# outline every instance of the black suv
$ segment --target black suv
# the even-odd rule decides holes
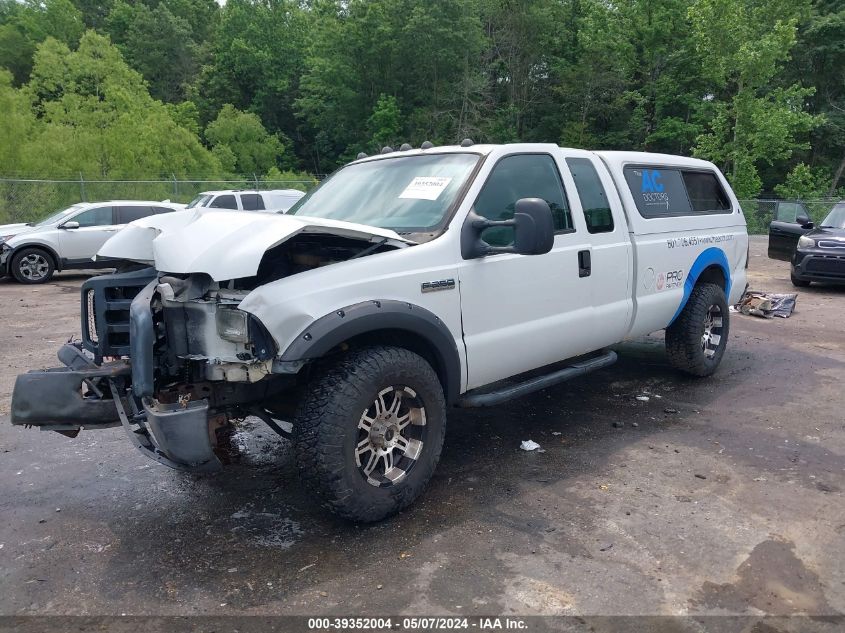
[[[803,203],[781,201],[778,205],[775,218],[770,224],[768,254],[769,258],[791,261],[791,282],[798,287],[807,287],[813,281],[845,283],[845,200],[837,203],[818,227],[811,221],[806,207]],[[782,210],[781,205],[789,205]]]

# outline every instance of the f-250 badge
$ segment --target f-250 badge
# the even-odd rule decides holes
[[[425,293],[430,292],[444,290],[450,290],[456,288],[455,280],[452,278],[441,280],[421,283],[421,292]]]

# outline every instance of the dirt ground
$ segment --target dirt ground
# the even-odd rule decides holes
[[[350,615],[429,614],[525,614],[601,615],[756,614],[834,616],[845,612],[845,460],[845,331],[845,288],[815,286],[800,291],[795,314],[788,320],[732,316],[729,350],[717,375],[705,380],[684,379],[666,365],[661,334],[617,346],[621,359],[614,367],[490,410],[453,410],[441,464],[424,496],[402,515],[372,526],[355,526],[321,512],[297,481],[288,443],[257,424],[245,424],[236,436],[241,453],[221,475],[187,476],[150,463],[132,448],[120,429],[84,432],[74,441],[54,433],[10,427],[7,415],[14,375],[27,369],[54,365],[57,346],[79,331],[79,286],[85,275],[64,273],[49,285],[30,287],[0,282],[0,614],[263,614]],[[767,260],[764,239],[753,238],[750,274],[753,289],[792,292],[786,263]],[[522,452],[520,440],[538,441],[546,452]]]

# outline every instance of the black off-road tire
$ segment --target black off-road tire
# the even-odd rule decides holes
[[[417,354],[402,348],[379,346],[354,350],[326,365],[315,375],[307,386],[293,421],[293,438],[300,474],[304,482],[320,499],[324,507],[345,518],[359,522],[374,522],[385,518],[407,507],[420,495],[434,471],[439,459],[445,434],[445,401],[441,384],[429,363]],[[417,394],[414,402],[422,405],[425,421],[424,437],[421,450],[402,478],[395,483],[384,482],[380,488],[372,484],[356,461],[356,450],[360,441],[362,414],[368,412],[381,391],[392,386],[405,386]]]
[[[38,284],[45,283],[51,279],[55,271],[55,263],[52,256],[48,252],[43,249],[35,247],[28,247],[22,249],[13,256],[9,264],[9,271],[16,281],[23,284]],[[21,268],[23,261],[33,259],[33,264],[28,268],[32,271],[39,270],[44,270],[38,277],[33,274],[27,275]]]
[[[720,286],[712,283],[699,283],[693,289],[685,307],[672,324],[666,329],[665,342],[669,362],[674,368],[694,376],[702,377],[711,375],[718,367],[726,349],[729,333],[729,312],[724,292]],[[718,344],[705,351],[704,344],[708,315],[712,315],[714,309],[718,309],[721,320],[718,333],[720,338]]]
[[[811,281],[798,278],[791,270],[790,276],[791,282],[795,287],[808,287],[811,285]]]

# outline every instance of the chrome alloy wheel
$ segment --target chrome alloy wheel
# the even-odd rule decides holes
[[[426,434],[426,411],[416,392],[407,386],[390,386],[380,391],[371,406],[363,412],[358,424],[358,440],[355,451],[355,461],[363,477],[372,485],[378,487],[388,487],[401,481],[414,466],[422,450]]]
[[[18,269],[22,277],[30,281],[38,281],[42,279],[47,275],[50,266],[45,256],[37,253],[32,253],[19,260]]]
[[[721,308],[714,304],[709,307],[704,319],[704,328],[701,340],[701,347],[705,357],[709,359],[714,357],[721,343],[723,328],[723,320]]]

